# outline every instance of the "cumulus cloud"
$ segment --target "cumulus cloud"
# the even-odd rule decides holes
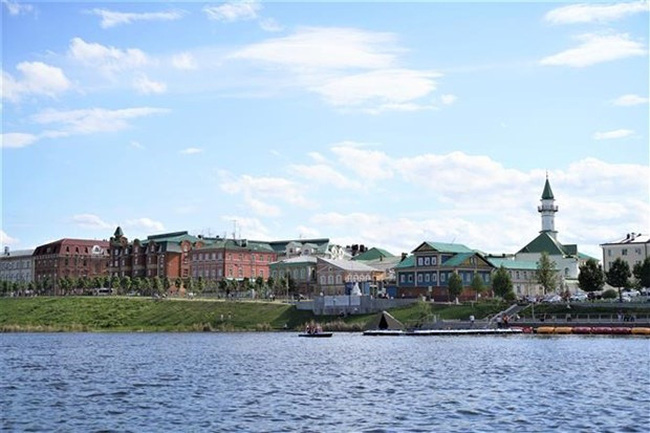
[[[71,42],[68,51],[68,56],[72,59],[87,67],[94,68],[106,74],[112,74],[121,71],[144,67],[152,61],[149,58],[142,50],[135,48],[120,49],[112,46],[107,46],[97,43],[89,43],[78,37],[74,37]]]
[[[593,138],[596,140],[604,140],[624,138],[628,137],[634,134],[634,130],[624,129],[615,130],[603,132],[598,132],[594,133]]]
[[[184,155],[191,155],[201,153],[203,152],[203,149],[198,148],[194,147],[190,147],[190,148],[183,149],[180,153]]]
[[[390,111],[412,111],[436,108],[429,102],[421,102],[431,97],[437,86],[437,81],[442,75],[434,71],[409,69],[400,65],[398,57],[404,50],[398,46],[397,37],[391,33],[373,32],[350,28],[304,27],[287,36],[274,38],[244,47],[231,55],[231,59],[249,61],[263,70],[285,71],[280,76],[288,83],[319,95],[328,103],[341,109],[352,109],[374,114]]]
[[[32,12],[34,11],[34,7],[30,4],[25,3],[21,2],[14,2],[10,0],[2,0],[2,4],[4,5],[11,16],[15,16]]]
[[[635,94],[627,94],[619,97],[613,101],[613,105],[620,106],[632,106],[636,105],[647,104],[649,100],[647,97],[643,97]]]
[[[19,240],[8,235],[5,231],[0,229],[0,243],[3,247],[6,246],[10,246],[19,244]]]
[[[165,230],[164,223],[145,217],[141,218],[131,219],[126,221],[125,226],[131,229],[137,230],[141,230],[151,232],[160,232]]]
[[[565,6],[554,9],[550,11],[545,15],[544,19],[552,24],[569,24],[597,22],[601,23],[615,21],[637,13],[648,12],[650,4],[646,1],[636,1],[632,2],[611,4],[578,4]]]
[[[133,80],[133,85],[137,92],[143,94],[161,94],[166,92],[167,88],[166,84],[161,82],[154,81],[150,79],[144,74],[140,74]]]
[[[256,1],[241,1],[237,2],[230,2],[217,6],[207,6],[203,8],[204,13],[212,20],[224,22],[234,22],[244,20],[252,20],[257,19],[258,13],[261,9],[260,3]]]
[[[121,12],[104,9],[95,8],[89,12],[102,18],[100,24],[102,28],[109,28],[125,24],[131,24],[137,21],[171,21],[180,19],[184,16],[184,12],[176,10],[161,12],[133,13]]]
[[[104,222],[99,216],[92,214],[79,214],[72,217],[73,222],[80,227],[86,229],[101,230],[105,230],[113,228],[117,225],[116,224]]]
[[[646,55],[646,50],[642,43],[631,39],[628,34],[610,34],[606,35],[592,34],[584,34],[575,38],[580,42],[579,46],[561,52],[544,58],[539,63],[543,65],[556,66],[587,67],[600,63],[612,61],[630,57]]]
[[[194,70],[198,69],[198,65],[194,57],[191,53],[180,53],[173,56],[172,61],[173,66],[177,69],[184,70]]]
[[[21,62],[15,67],[22,75],[17,78],[2,70],[2,98],[13,102],[17,102],[25,96],[35,95],[52,97],[53,98],[71,88],[71,84],[61,69],[41,62]]]
[[[0,143],[0,147],[5,148],[19,148],[28,146],[38,141],[39,137],[35,135],[26,133],[5,133],[0,135],[1,139]]]

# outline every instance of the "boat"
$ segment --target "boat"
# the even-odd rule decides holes
[[[332,337],[333,333],[331,332],[315,332],[313,333],[301,333],[297,336],[301,337],[318,338],[325,338]]]

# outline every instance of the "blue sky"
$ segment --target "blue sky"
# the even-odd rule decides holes
[[[22,2],[2,0],[2,244],[15,249],[30,248],[63,237],[108,239],[119,224],[130,239],[168,231],[187,230],[194,234],[239,236],[259,240],[324,237],[342,245],[357,243],[385,248],[396,254],[414,249],[421,241],[457,242],[489,253],[517,252],[542,229],[537,209],[547,172],[557,201],[556,227],[562,243],[577,243],[582,251],[600,258],[599,244],[633,233],[650,231],[648,60],[648,2],[588,3],[312,2],[145,2]]]

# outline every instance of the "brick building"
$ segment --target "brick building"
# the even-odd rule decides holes
[[[105,241],[77,239],[69,239],[65,238],[57,241],[39,246],[33,252],[34,264],[34,280],[38,283],[46,282],[51,284],[46,290],[54,294],[60,294],[58,282],[63,277],[78,278],[104,276],[108,275],[109,242]]]
[[[144,240],[135,239],[131,242],[125,237],[121,228],[118,226],[114,234],[110,239],[110,261],[109,268],[111,276],[120,277],[124,276],[146,278],[186,278],[190,276],[190,266],[189,255],[192,248],[201,244],[201,239],[191,235],[184,231],[149,236]]]

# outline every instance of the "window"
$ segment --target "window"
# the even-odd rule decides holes
[[[332,275],[328,275],[328,284],[332,285],[334,283],[334,279]]]
[[[624,256],[628,255],[627,254],[627,249],[622,249],[621,254]]]
[[[409,283],[413,282],[413,276],[414,275],[410,274],[408,276],[408,282],[411,282]]]
[[[429,283],[431,279],[431,275],[427,273],[427,274],[424,275],[424,278],[425,282]]]
[[[403,283],[405,282],[405,276],[406,275],[402,274],[400,276],[400,282]]]
[[[336,284],[341,284],[342,282],[342,276],[340,275],[336,275]]]
[[[418,266],[423,266],[423,258],[421,257],[419,257],[417,262],[418,264]]]
[[[429,266],[430,264],[430,257],[425,257],[424,260],[424,264],[425,266]]]
[[[431,264],[435,266],[437,263],[437,256],[433,256],[432,258],[431,256]]]
[[[320,277],[320,279],[321,285],[325,285],[326,283],[326,278],[324,275]]]
[[[417,277],[417,281],[420,283],[424,282],[423,281],[423,274],[418,274]]]
[[[441,273],[440,276],[440,280],[441,282],[445,282],[446,280],[446,275],[445,273]]]
[[[606,252],[609,254],[607,254],[610,258],[612,254],[612,250],[610,249]]]

